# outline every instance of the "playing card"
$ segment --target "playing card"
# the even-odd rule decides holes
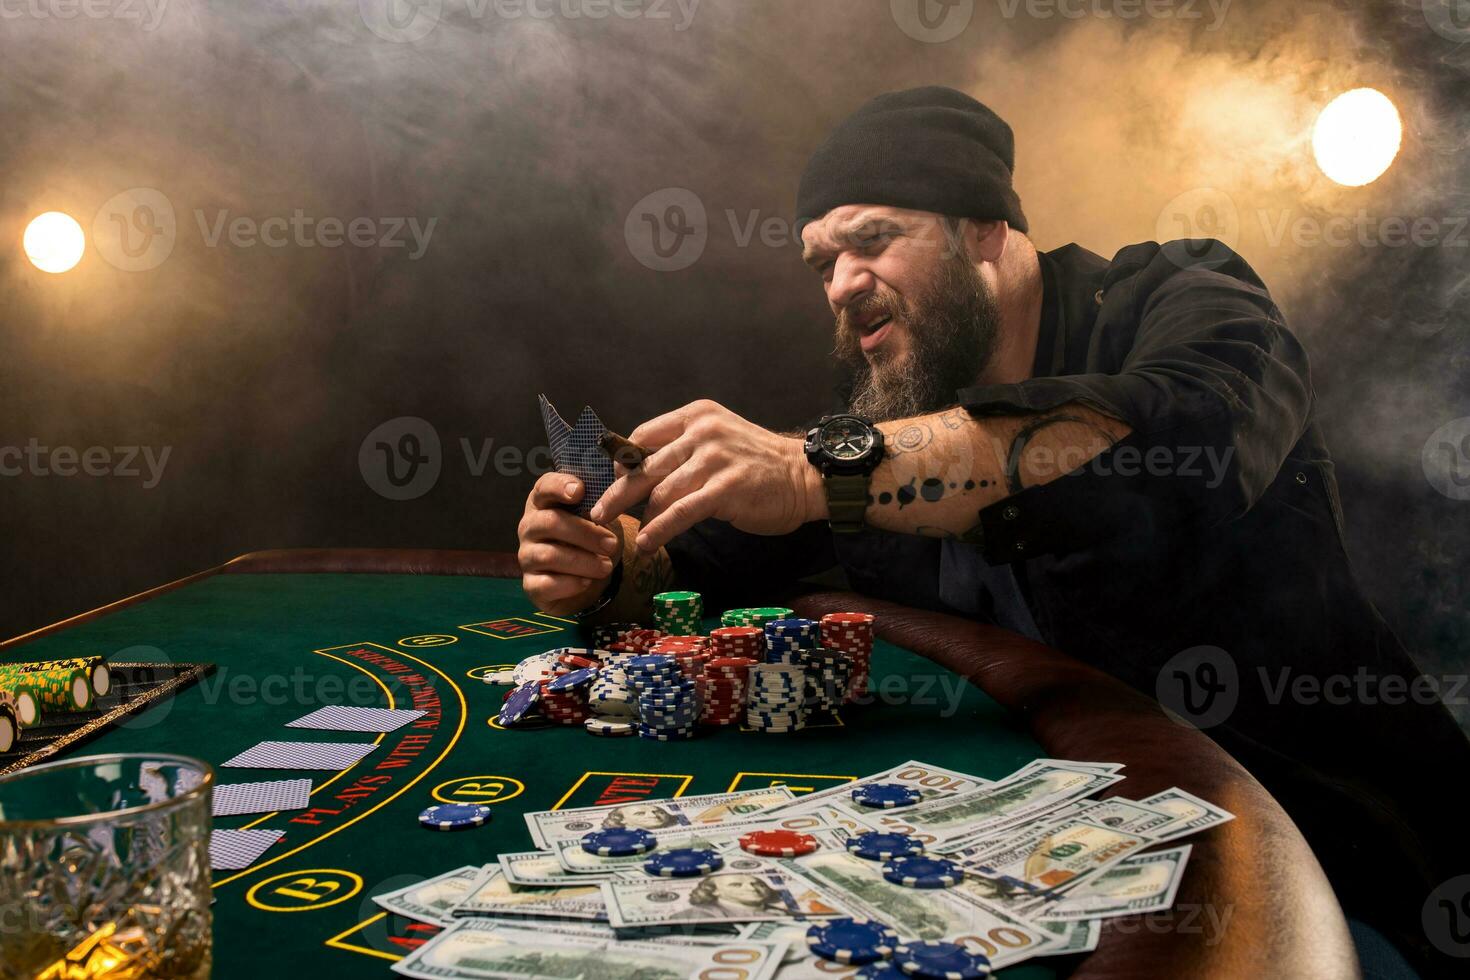
[[[212,870],[241,870],[249,867],[269,848],[285,835],[283,831],[263,829],[237,830],[225,830],[217,829],[212,832],[209,845],[211,866]]]
[[[607,430],[600,418],[590,407],[584,407],[574,426],[567,424],[543,393],[538,397],[555,470],[579,478],[585,486],[585,493],[575,511],[579,516],[586,517],[593,506],[613,483],[615,478],[614,462],[598,449],[598,441]]]
[[[354,764],[378,747],[372,743],[298,742],[264,741],[221,764],[227,768],[299,769],[342,770]]]
[[[289,723],[284,727],[361,732],[390,732],[423,716],[425,712],[420,710],[375,708],[342,706],[327,706]]]
[[[217,785],[213,792],[212,816],[219,817],[307,808],[313,780],[307,778]]]

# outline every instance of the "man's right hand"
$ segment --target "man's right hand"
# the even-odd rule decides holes
[[[613,531],[580,517],[570,509],[582,498],[585,489],[580,479],[554,472],[539,477],[530,494],[518,530],[519,544],[518,557],[523,576],[523,590],[537,608],[553,615],[570,615],[596,604],[622,554],[622,542]]]

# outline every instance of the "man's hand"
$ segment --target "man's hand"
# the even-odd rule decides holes
[[[713,401],[701,400],[644,423],[628,436],[632,442],[655,451],[635,471],[624,470],[591,513],[594,521],[607,523],[645,498],[649,501],[636,542],[639,552],[652,552],[703,519],[718,518],[750,533],[770,535],[789,533],[806,522],[826,517],[825,497],[818,472],[805,458],[801,439],[773,433],[738,416]]]
[[[585,488],[578,478],[553,472],[539,478],[529,496],[518,529],[519,542],[518,557],[523,574],[523,590],[537,608],[553,615],[568,615],[593,606],[603,591],[623,546],[615,532],[582,518],[567,508],[581,500]]]

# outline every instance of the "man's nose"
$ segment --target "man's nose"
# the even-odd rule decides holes
[[[829,302],[835,311],[839,312],[858,302],[874,291],[876,284],[876,279],[864,263],[839,259],[834,268],[833,277],[827,291]]]

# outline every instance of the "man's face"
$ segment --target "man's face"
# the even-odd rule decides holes
[[[838,208],[803,228],[804,260],[821,275],[829,305],[835,316],[835,354],[853,368],[855,381],[850,409],[878,421],[934,412],[957,403],[956,389],[974,384],[995,352],[1000,316],[996,301],[965,252],[960,233],[937,214],[880,206],[851,205]]]

